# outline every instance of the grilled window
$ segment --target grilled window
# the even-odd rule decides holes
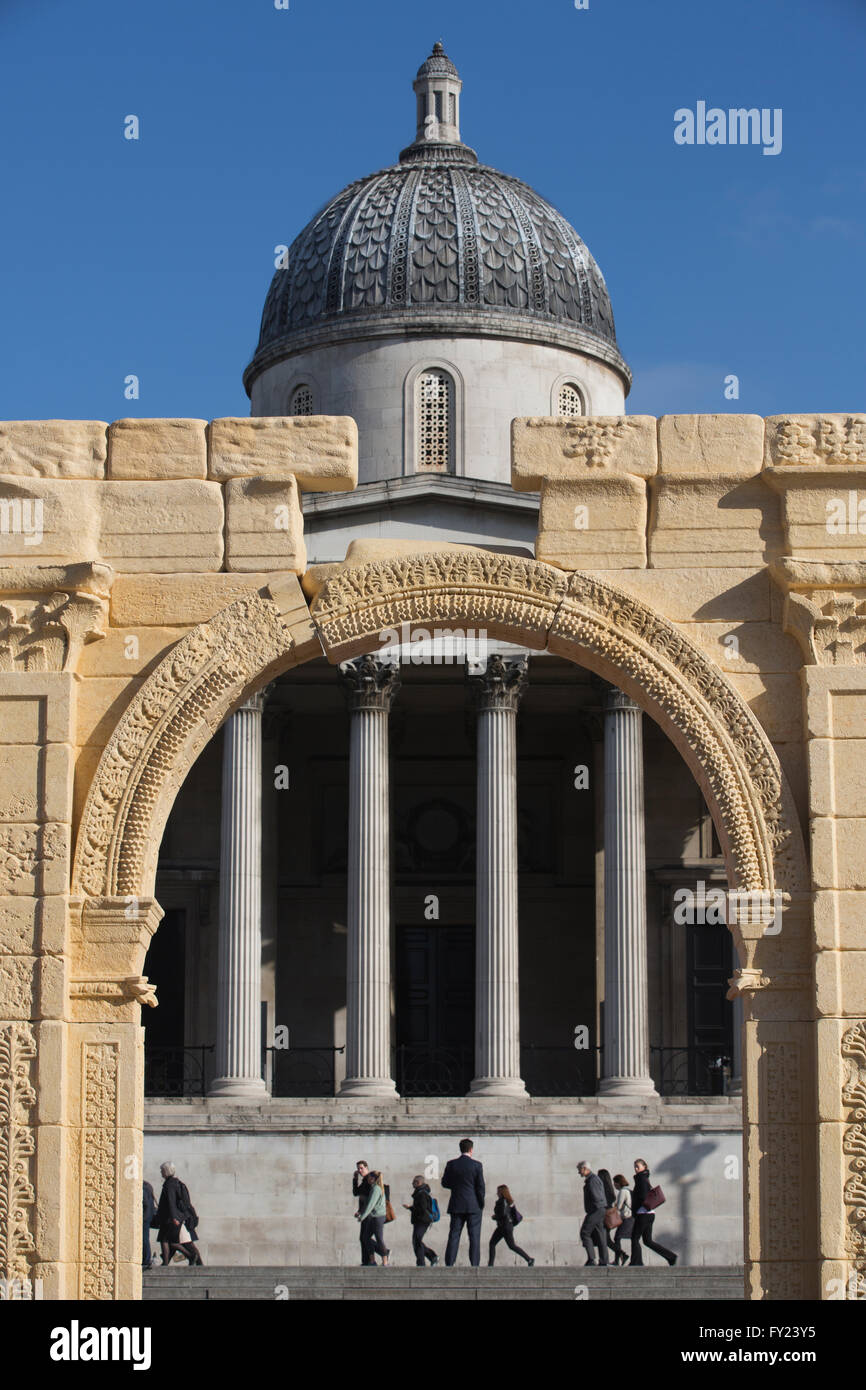
[[[314,414],[314,406],[312,390],[309,385],[301,384],[295,388],[292,394],[290,412],[291,416],[310,416]]]
[[[558,398],[558,416],[563,417],[572,417],[584,415],[583,401],[579,388],[572,383],[564,383],[560,388]]]
[[[423,470],[446,472],[453,471],[454,439],[454,384],[450,375],[443,370],[431,369],[420,374],[417,386],[418,451],[417,468]]]

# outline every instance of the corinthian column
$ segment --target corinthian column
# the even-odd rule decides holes
[[[266,693],[264,689],[248,699],[226,722],[224,734],[222,791],[218,963],[218,1000],[216,1072],[209,1094],[259,1102],[267,1093],[261,1072],[261,720]]]
[[[621,1097],[651,1097],[657,1095],[649,1068],[645,845],[644,830],[642,729],[640,708],[618,689],[608,688],[604,702],[604,906],[605,965],[604,1051],[600,1094]]]
[[[390,961],[390,834],[388,720],[391,703],[400,683],[397,666],[368,655],[340,666],[351,712],[350,743],[346,1056],[346,1075],[340,1090],[340,1096],[387,1098],[397,1096],[390,1065],[391,980]]]
[[[527,675],[527,659],[506,660],[495,654],[488,660],[484,674],[468,678],[475,693],[477,712],[477,812],[475,1078],[471,1084],[471,1094],[525,1097],[526,1089],[520,1075],[519,1025],[516,764],[516,713]]]

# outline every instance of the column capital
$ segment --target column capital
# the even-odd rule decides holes
[[[351,711],[372,710],[389,711],[393,700],[400,686],[400,674],[397,664],[366,653],[361,657],[339,664],[339,678],[346,694]]]
[[[494,653],[487,661],[484,671],[476,675],[467,675],[467,680],[473,692],[477,711],[482,712],[494,710],[516,710],[526,686],[528,677],[528,657],[506,658]]]
[[[620,711],[640,712],[641,707],[630,697],[618,688],[613,686],[609,686],[604,693],[603,706],[605,714],[616,713]]]
[[[269,683],[253,693],[239,705],[235,713],[248,712],[259,714],[263,712],[267,701],[274,688],[274,683]]]

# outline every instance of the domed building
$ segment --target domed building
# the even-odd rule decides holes
[[[687,1174],[691,1199],[669,1231],[684,1263],[735,1266],[743,1256],[739,1185],[721,1180],[726,1159],[741,1152],[738,1029],[725,989],[735,966],[726,926],[677,922],[674,906],[680,884],[726,884],[719,842],[701,790],[676,748],[632,702],[570,661],[471,632],[414,640],[390,664],[373,652],[336,669],[321,658],[290,669],[238,711],[202,752],[176,797],[160,850],[155,896],[166,912],[143,969],[159,988],[160,1008],[146,1011],[145,1163],[148,1175],[170,1154],[193,1193],[210,1194],[205,1263],[333,1265],[358,1261],[349,1176],[358,1155],[387,1168],[394,1198],[421,1172],[434,1179],[464,1133],[473,1134],[490,1183],[514,1181],[533,1207],[533,1251],[540,1263],[581,1264],[574,1165],[580,1154],[625,1175],[642,1154],[665,1181]],[[538,526],[539,496],[512,488],[510,430],[515,416],[623,415],[631,377],[617,342],[610,300],[599,265],[566,219],[527,184],[483,164],[460,136],[460,75],[438,42],[415,77],[415,137],[393,165],[354,182],[330,200],[294,239],[267,292],[257,349],[244,374],[253,416],[352,416],[358,425],[360,482],[356,490],[303,496],[307,596],[333,567],[394,539],[417,551],[453,542],[531,557]],[[252,831],[261,843],[260,969],[261,1073],[239,1079],[232,1069],[232,958],[221,864],[230,850],[236,790],[227,729],[240,719],[257,728],[261,757]],[[638,941],[640,964],[628,963],[641,1016],[636,1023],[613,1003],[625,956]],[[632,782],[618,781],[608,754],[617,720],[630,728]],[[643,815],[623,851],[605,809],[633,803]],[[616,1062],[640,1033],[645,1042],[639,1076]],[[610,889],[617,872],[629,886],[624,897]]]
[[[351,500],[309,498],[304,519],[311,560],[337,559],[346,513],[364,507],[366,528],[380,535],[441,530],[441,506],[446,503],[452,539],[533,538],[534,505],[525,498],[502,517],[502,486],[509,484],[510,420],[516,416],[622,414],[632,375],[618,350],[610,299],[599,267],[574,228],[527,184],[482,164],[460,135],[461,79],[438,42],[415,78],[417,135],[396,164],[353,183],[330,200],[296,237],[274,277],[264,306],[258,348],[244,375],[253,415],[349,415],[358,423],[360,494]],[[473,479],[471,512],[454,479]],[[387,497],[368,486],[387,483]]]

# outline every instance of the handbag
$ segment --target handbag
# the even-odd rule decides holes
[[[623,1224],[623,1218],[620,1212],[616,1206],[606,1208],[603,1219],[606,1230],[612,1230],[617,1228]]]
[[[186,1226],[183,1222],[178,1230],[176,1242],[172,1243],[182,1245],[190,1242],[190,1236]]]
[[[519,1225],[524,1218],[515,1205],[512,1204],[511,1209],[511,1215],[512,1225],[515,1226]]]
[[[395,1213],[390,1200],[386,1199],[385,1208],[385,1222],[387,1223],[395,1220]]]
[[[660,1186],[657,1185],[649,1189],[642,1205],[649,1211],[653,1211],[667,1200]]]

